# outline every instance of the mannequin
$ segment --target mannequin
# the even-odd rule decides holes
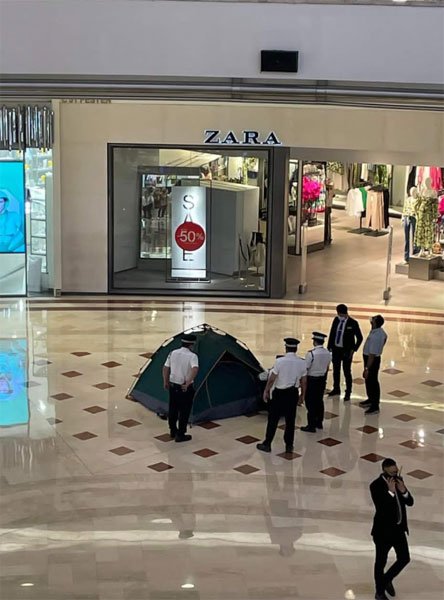
[[[423,257],[429,254],[434,242],[435,236],[435,230],[436,222],[439,217],[437,192],[433,188],[431,179],[427,178],[424,183],[421,194],[419,194],[415,205],[415,210],[417,221],[417,225],[414,238],[414,244],[421,249],[419,256]]]
[[[420,249],[414,244],[416,225],[416,213],[415,209],[418,197],[418,189],[415,187],[411,187],[408,195],[405,199],[402,212],[402,218],[401,222],[403,226],[405,236],[404,259],[406,265],[409,261],[410,255],[411,240],[412,240],[413,254],[417,254]]]

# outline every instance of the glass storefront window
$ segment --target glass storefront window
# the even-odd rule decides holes
[[[111,150],[111,174],[112,178],[111,217],[112,263],[110,271],[111,288],[115,290],[181,290],[243,292],[265,292],[267,281],[267,186],[268,150],[221,150],[169,148],[131,147],[113,146]]]

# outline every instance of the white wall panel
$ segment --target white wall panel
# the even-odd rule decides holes
[[[444,82],[444,17],[442,8],[389,6],[369,6],[195,2],[159,2],[136,0],[0,0],[0,72],[6,74],[51,74],[220,77],[259,77],[259,53],[261,49],[296,49],[300,51],[300,71],[294,78],[310,79],[393,82],[438,83]]]

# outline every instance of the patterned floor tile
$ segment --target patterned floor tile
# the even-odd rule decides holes
[[[35,361],[34,360],[34,365],[37,366],[44,366],[51,365],[52,363],[51,361],[44,359],[39,359]]]
[[[33,381],[26,381],[25,384],[26,387],[29,388],[37,387],[37,386],[41,385],[40,383]]]
[[[338,414],[327,411],[325,411],[324,414],[324,419],[329,420],[333,419],[339,416]]]
[[[88,352],[76,351],[78,352],[72,352],[71,354],[77,357],[81,357],[88,356],[92,353]]]
[[[102,382],[102,383],[95,384],[92,386],[100,390],[104,390],[115,387],[114,385],[106,382]]]
[[[430,387],[437,387],[443,385],[443,383],[435,380],[428,380],[421,382],[422,384]]]
[[[415,449],[419,447],[422,447],[422,444],[416,440],[407,440],[407,441],[400,443],[400,445],[410,449]]]
[[[257,468],[247,464],[245,464],[234,468],[234,470],[246,475],[248,475],[258,471],[261,470]]]
[[[433,474],[422,470],[421,469],[417,469],[407,473],[410,476],[417,479],[422,480],[433,476]]]
[[[217,423],[212,421],[206,421],[208,422],[203,422],[198,424],[198,426],[204,429],[209,430],[214,429],[220,427],[220,424]]]
[[[342,443],[342,442],[333,438],[329,437],[323,439],[318,441],[318,443],[322,444],[329,447],[335,446]]]
[[[362,432],[366,434],[370,434],[378,432],[378,428],[368,425],[364,425],[364,426],[357,428],[357,430]]]
[[[276,455],[286,460],[293,460],[302,456],[302,455],[295,452],[283,452]]]
[[[92,414],[95,414],[106,411],[106,409],[100,406],[94,405],[95,406],[91,406],[84,409],[83,410]]]
[[[400,398],[408,395],[410,394],[401,390],[395,390],[387,393],[390,395]]]
[[[342,470],[335,467],[328,467],[328,468],[321,470],[320,473],[322,473],[330,477],[336,477],[346,473],[346,472]]]
[[[78,377],[82,375],[82,373],[72,370],[73,371],[69,371],[62,373],[62,375],[68,378],[73,378]]]
[[[54,425],[57,424],[62,423],[62,420],[55,418],[51,417],[46,419],[47,421],[50,425]]]
[[[173,441],[173,439],[170,435],[169,433],[165,433],[163,434],[156,436],[153,438],[163,442],[169,442]]]
[[[173,469],[174,467],[168,464],[163,462],[159,462],[148,466],[147,468],[151,469],[157,472],[162,472]]]
[[[408,422],[416,419],[417,418],[407,414],[400,414],[393,417],[394,418],[401,421],[406,422]]]
[[[133,419],[128,419],[117,423],[118,424],[128,428],[131,428],[142,424],[138,421]]]
[[[80,440],[84,441],[98,437],[96,434],[86,431],[75,434],[72,436]]]
[[[218,454],[218,452],[216,452],[210,449],[206,448],[199,450],[194,452],[194,454],[203,458],[208,458]]]
[[[360,378],[355,378],[353,379],[353,383],[357,385],[362,385],[366,382],[365,381],[364,379],[359,377]]]
[[[114,368],[122,365],[122,364],[115,361],[107,361],[109,362],[102,363],[102,366],[109,368]]]
[[[249,435],[246,435],[235,439],[238,441],[245,444],[252,444],[259,441],[259,439],[253,436]]]
[[[123,456],[134,452],[134,450],[124,446],[119,446],[121,447],[117,447],[110,450],[108,451],[119,456]]]
[[[69,394],[65,393],[60,393],[53,395],[50,397],[56,400],[61,401],[73,398],[73,396]]]
[[[395,368],[388,368],[382,371],[384,373],[393,375],[402,373],[404,372],[400,370]]]
[[[153,354],[154,353],[149,352],[145,353],[139,354],[139,356],[144,358],[148,359],[152,358]]]
[[[384,460],[385,457],[375,453],[369,453],[369,454],[361,456],[361,458],[370,462],[375,463]]]
[[[439,429],[441,430],[437,430],[436,433],[444,434],[444,429]]]

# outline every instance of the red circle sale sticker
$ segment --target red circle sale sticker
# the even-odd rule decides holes
[[[184,251],[189,251],[187,252],[195,251],[202,247],[205,241],[205,233],[203,228],[199,225],[190,221],[186,221],[177,227],[175,234],[175,240],[177,245]]]

